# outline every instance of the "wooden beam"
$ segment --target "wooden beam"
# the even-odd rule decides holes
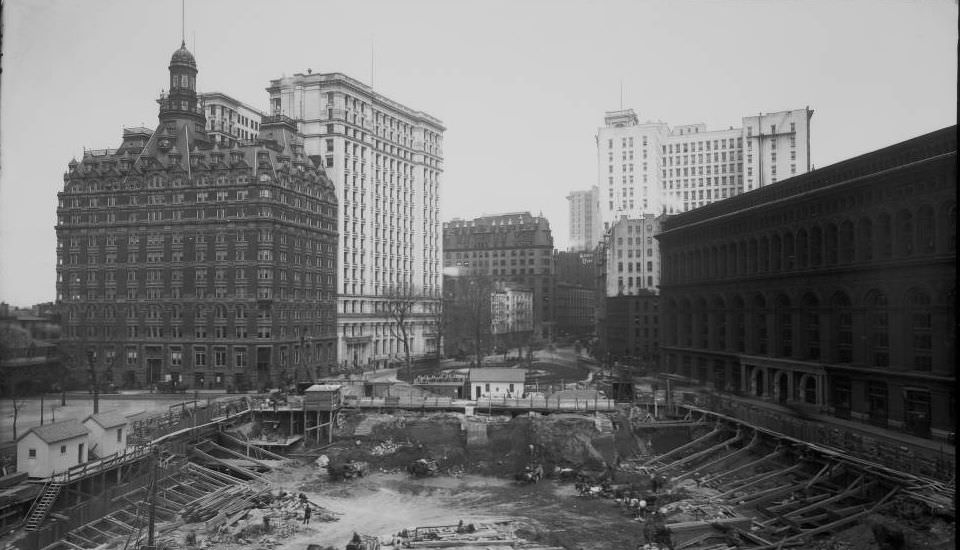
[[[651,465],[655,462],[661,462],[667,458],[676,455],[709,439],[724,431],[717,423],[712,431],[688,443],[659,456],[649,460],[642,465],[646,467]]]
[[[717,474],[713,476],[709,476],[701,480],[701,483],[706,483],[716,481],[745,469],[753,467],[782,455],[783,451],[778,449],[758,459],[746,464],[737,467],[731,470]]]

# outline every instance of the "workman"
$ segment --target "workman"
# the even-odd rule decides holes
[[[309,524],[312,512],[311,506],[307,505],[304,508],[304,515],[303,524]]]

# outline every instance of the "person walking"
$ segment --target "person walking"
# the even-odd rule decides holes
[[[304,508],[304,515],[303,524],[309,524],[312,512],[312,510],[308,503]]]

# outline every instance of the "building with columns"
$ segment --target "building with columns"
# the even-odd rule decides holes
[[[690,124],[671,127],[663,122],[641,122],[633,109],[607,112],[602,126],[597,131],[599,224],[604,232],[621,216],[638,217],[644,214],[680,213],[810,171],[810,120],[814,111],[806,108],[743,117],[740,127],[709,131],[705,124]],[[593,247],[602,236],[596,234]]]
[[[170,90],[160,97],[158,127],[125,129],[117,149],[86,150],[83,159],[69,162],[57,210],[57,299],[61,312],[63,349],[70,350],[66,360],[84,371],[92,367],[100,381],[131,389],[167,384],[196,389],[274,387],[327,375],[337,363],[334,265],[337,254],[337,198],[320,156],[308,156],[294,121],[284,116],[263,117],[256,141],[235,141],[223,148],[208,134],[203,101],[196,88],[198,68],[194,57],[182,44],[169,63]]]
[[[956,372],[955,339],[957,143],[956,127],[950,127],[665,219],[659,238],[663,265],[661,281],[661,370],[713,388],[715,394],[739,395],[755,403],[770,403],[779,415],[794,409],[843,429],[870,425],[872,441],[901,441],[904,435],[951,442],[956,428]]]
[[[439,215],[439,198],[443,160],[443,125],[439,119],[396,102],[355,79],[339,73],[315,74],[309,72],[272,80],[268,88],[271,114],[294,118],[303,136],[306,154],[319,156],[336,188],[339,203],[340,233],[336,271],[339,300],[339,356],[345,366],[381,365],[404,356],[396,325],[389,315],[390,295],[416,295],[412,318],[407,322],[412,357],[436,354],[438,343],[437,323],[442,295],[441,230]]]

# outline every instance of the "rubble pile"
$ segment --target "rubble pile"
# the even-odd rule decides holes
[[[207,548],[215,544],[223,545],[236,544],[244,546],[256,544],[258,548],[274,548],[302,528],[306,511],[309,507],[311,521],[331,522],[339,520],[339,514],[322,507],[311,501],[303,494],[297,495],[283,491],[264,491],[250,500],[251,507],[232,514],[223,521],[212,524],[208,522],[200,535],[194,530],[188,530],[183,545]]]
[[[370,454],[381,457],[391,455],[397,453],[403,446],[409,446],[409,444],[399,443],[396,442],[391,439],[387,439],[375,445],[369,450]]]

